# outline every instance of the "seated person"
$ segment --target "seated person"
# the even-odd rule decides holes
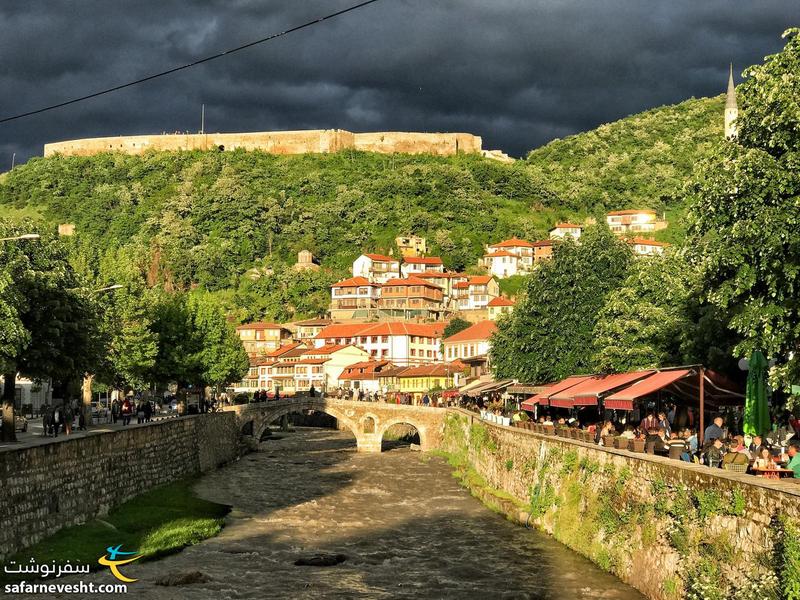
[[[770,452],[768,448],[762,447],[758,457],[754,462],[753,467],[759,469],[769,469],[773,470],[777,467]]]
[[[667,449],[664,442],[663,429],[652,428],[648,430],[647,435],[645,439],[646,447],[651,447],[650,444],[652,444],[653,451],[663,451]]]
[[[722,439],[718,437],[713,439],[707,450],[705,452],[705,462],[709,467],[718,468],[721,466],[723,458],[722,443]]]
[[[730,446],[729,452],[733,452],[747,454],[749,458],[749,453],[748,449],[744,446],[744,438],[740,435],[736,435],[732,440]]]
[[[794,473],[794,478],[800,479],[800,442],[792,442],[789,447],[787,453],[789,459],[786,468],[791,469]]]
[[[684,434],[683,436],[686,441],[689,453],[694,454],[698,449],[698,440],[696,432],[693,431],[688,428],[684,430]]]
[[[757,435],[753,437],[748,449],[753,459],[758,459],[762,453],[761,451],[764,447],[762,437]]]
[[[673,431],[670,435],[670,438],[664,443],[669,453],[669,457],[675,459],[680,459],[683,454],[686,453],[687,445],[685,441],[679,437],[677,432]]]

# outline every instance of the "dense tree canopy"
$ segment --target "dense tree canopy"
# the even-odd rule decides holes
[[[743,339],[735,348],[739,357],[748,356],[755,348],[785,364],[786,381],[795,380],[800,372],[800,304],[798,293],[800,282],[800,212],[798,205],[800,186],[800,37],[795,28],[786,33],[787,43],[782,52],[766,58],[764,64],[747,69],[745,82],[738,88],[740,110],[737,139],[720,143],[711,157],[700,166],[688,190],[691,211],[689,248],[701,271],[706,296],[712,304],[731,315],[730,325]]]
[[[525,281],[523,298],[518,301],[513,312],[498,320],[498,329],[492,340],[491,358],[497,377],[510,377],[533,383],[543,383],[560,379],[571,374],[593,372],[593,333],[607,294],[618,287],[625,277],[632,258],[632,252],[626,243],[618,239],[604,226],[594,226],[586,230],[579,245],[570,240],[555,244],[552,259],[542,263]]]

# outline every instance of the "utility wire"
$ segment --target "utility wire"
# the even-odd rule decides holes
[[[380,0],[367,0],[360,3],[291,28],[286,30],[252,42],[176,67],[135,80],[87,95],[75,98],[56,104],[0,119],[0,124],[49,111],[97,97],[175,73],[243,50],[290,34],[364,7]]]

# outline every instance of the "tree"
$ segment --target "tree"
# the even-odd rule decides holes
[[[691,299],[698,291],[698,279],[690,266],[680,255],[669,252],[664,255],[635,261],[627,278],[619,288],[610,292],[602,309],[595,327],[594,344],[596,353],[594,359],[597,371],[618,372],[679,364],[683,357],[682,351],[687,339],[691,338],[694,326],[690,319],[689,304]]]
[[[7,314],[11,317],[10,324],[3,326],[4,334],[12,342],[3,344],[5,356],[0,361],[4,367],[4,404],[2,434],[5,440],[14,440],[13,403],[16,374],[20,373],[33,379],[52,378],[63,392],[69,382],[97,365],[101,351],[99,341],[97,312],[91,298],[86,294],[68,261],[66,248],[51,231],[37,230],[34,224],[27,222],[15,227],[7,221],[0,221],[0,238],[34,232],[39,233],[41,239],[0,246],[0,262],[5,289],[3,305]]]
[[[456,317],[449,322],[445,328],[443,334],[443,340],[462,331],[468,328],[472,325],[469,321]]]
[[[705,296],[711,304],[730,315],[730,327],[742,337],[735,350],[738,356],[748,356],[756,348],[784,363],[782,370],[784,385],[800,375],[800,306],[797,289],[800,284],[800,213],[797,209],[797,198],[800,193],[800,92],[800,29],[790,29],[784,35],[788,42],[780,53],[767,57],[764,63],[745,70],[745,82],[738,88],[740,115],[737,120],[738,138],[720,142],[711,157],[699,166],[687,190],[690,213],[688,246],[704,280]]]
[[[195,335],[199,338],[200,346],[198,362],[201,368],[202,384],[223,386],[234,381],[241,380],[249,369],[249,359],[243,345],[234,328],[227,320],[220,304],[209,294],[196,294],[190,300],[189,306],[193,321]]]
[[[498,320],[490,351],[492,364],[498,377],[515,378],[528,382],[541,383],[557,380],[572,374],[591,372],[593,365],[593,332],[607,294],[618,287],[625,277],[632,258],[632,252],[626,243],[618,239],[604,225],[587,228],[578,245],[570,239],[555,244],[552,258],[542,264],[525,280],[523,297],[517,304],[514,311]]]

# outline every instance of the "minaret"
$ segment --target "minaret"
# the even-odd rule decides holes
[[[726,139],[735,138],[737,134],[737,127],[735,122],[738,117],[738,110],[733,76],[732,65],[731,63],[729,74],[729,78],[724,115],[724,130]]]

